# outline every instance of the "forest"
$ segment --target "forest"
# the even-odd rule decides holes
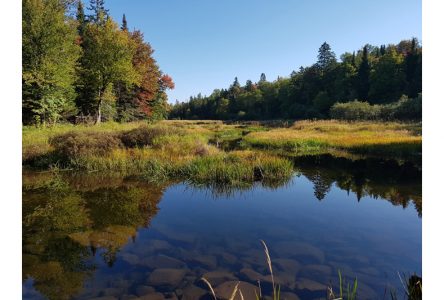
[[[227,88],[214,90],[210,96],[197,95],[190,98],[188,102],[176,103],[171,109],[170,118],[175,119],[265,120],[272,119],[321,119],[326,118],[356,120],[421,120],[422,62],[422,47],[415,37],[410,40],[404,40],[396,44],[373,46],[368,44],[358,51],[342,53],[339,61],[328,43],[324,42],[319,49],[316,62],[312,65],[292,72],[289,77],[279,77],[273,82],[268,81],[264,72],[256,83],[248,79],[244,86],[235,78],[233,83]]]
[[[343,53],[338,60],[327,41],[320,46],[316,63],[292,72],[289,77],[280,77],[270,82],[263,72],[258,81],[247,80],[242,86],[236,77],[228,88],[216,89],[208,96],[197,95],[184,102],[169,104],[166,90],[174,88],[175,84],[170,76],[162,72],[153,56],[153,49],[140,30],[129,31],[125,14],[120,25],[111,18],[103,0],[91,0],[86,10],[82,1],[66,0],[23,0],[22,75],[22,119],[24,124],[49,125],[60,122],[81,123],[99,123],[103,121],[127,122],[141,120],[184,119],[249,120],[298,119],[395,120],[420,120],[422,112],[422,47],[417,38],[401,41],[397,44],[374,46],[367,44],[357,51]]]
[[[162,72],[153,56],[154,51],[149,43],[145,42],[143,33],[138,30],[130,31],[124,14],[120,26],[111,18],[103,0],[91,0],[86,11],[82,1],[64,0],[23,0],[22,5],[22,69],[22,118],[24,124],[54,124],[60,121],[79,123],[113,120],[122,122],[143,119],[163,119],[167,117],[168,108],[166,90],[174,88],[172,78]]]

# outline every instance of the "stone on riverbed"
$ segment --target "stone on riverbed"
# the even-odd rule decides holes
[[[155,269],[150,275],[148,279],[148,283],[149,285],[158,286],[165,286],[174,287],[172,288],[179,286],[186,273],[187,272],[183,269],[165,268],[161,269]]]
[[[203,277],[209,281],[213,286],[216,286],[224,282],[229,281],[233,281],[238,279],[233,275],[233,274],[226,271],[213,271],[203,274],[202,278]]]
[[[242,292],[244,299],[256,299],[256,295],[259,295],[259,291],[258,287],[252,284],[242,281],[228,281],[223,283],[215,288],[215,292],[218,299],[223,300],[229,300],[235,287],[239,283],[238,287]],[[238,292],[234,299],[235,300],[242,300]]]

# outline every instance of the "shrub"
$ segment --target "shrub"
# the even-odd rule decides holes
[[[333,119],[354,120],[372,120],[379,119],[381,115],[381,106],[377,105],[371,105],[367,102],[357,101],[359,100],[355,100],[350,102],[344,103],[336,103],[331,107],[330,111],[330,115]]]
[[[68,132],[68,133],[56,136],[49,140],[50,145],[54,147],[56,153],[64,158],[69,159],[76,158],[80,156],[86,156],[93,155],[102,156],[108,153],[113,149],[119,148],[121,145],[119,138],[116,134],[107,132]]]
[[[421,94],[416,98],[408,98],[407,96],[403,95],[397,102],[384,105],[381,106],[381,119],[388,120],[420,120],[422,117],[422,98]]]
[[[155,138],[163,136],[176,135],[181,135],[183,132],[177,128],[156,126],[154,127],[145,126],[141,126],[141,127],[125,132],[121,134],[120,138],[125,147],[131,148],[148,146],[152,146]]]

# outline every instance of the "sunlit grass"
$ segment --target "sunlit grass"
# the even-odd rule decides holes
[[[320,151],[323,149],[341,149],[359,152],[376,153],[418,152],[421,148],[422,137],[420,136],[421,128],[420,124],[412,124],[372,122],[353,122],[331,121],[301,121],[296,123],[290,128],[282,128],[261,132],[253,132],[244,137],[245,142],[252,147],[275,149],[282,149],[290,151],[302,152],[306,153]]]

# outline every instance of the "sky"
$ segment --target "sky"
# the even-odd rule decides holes
[[[139,29],[144,33],[145,39],[155,50],[154,56],[163,72],[170,75],[176,84],[176,88],[168,92],[169,102],[186,101],[194,94],[210,95],[215,88],[227,88],[237,76],[242,85],[247,80],[258,81],[261,73],[265,73],[268,81],[273,81],[279,76],[288,76],[294,70],[298,70],[300,66],[308,66],[316,62],[319,46],[326,40],[339,58],[340,54],[360,49],[365,44],[379,45],[398,42],[403,39],[417,38],[422,41],[421,10],[421,0],[305,0],[217,0],[106,0],[105,3],[113,19],[120,23],[125,12],[130,30]]]

